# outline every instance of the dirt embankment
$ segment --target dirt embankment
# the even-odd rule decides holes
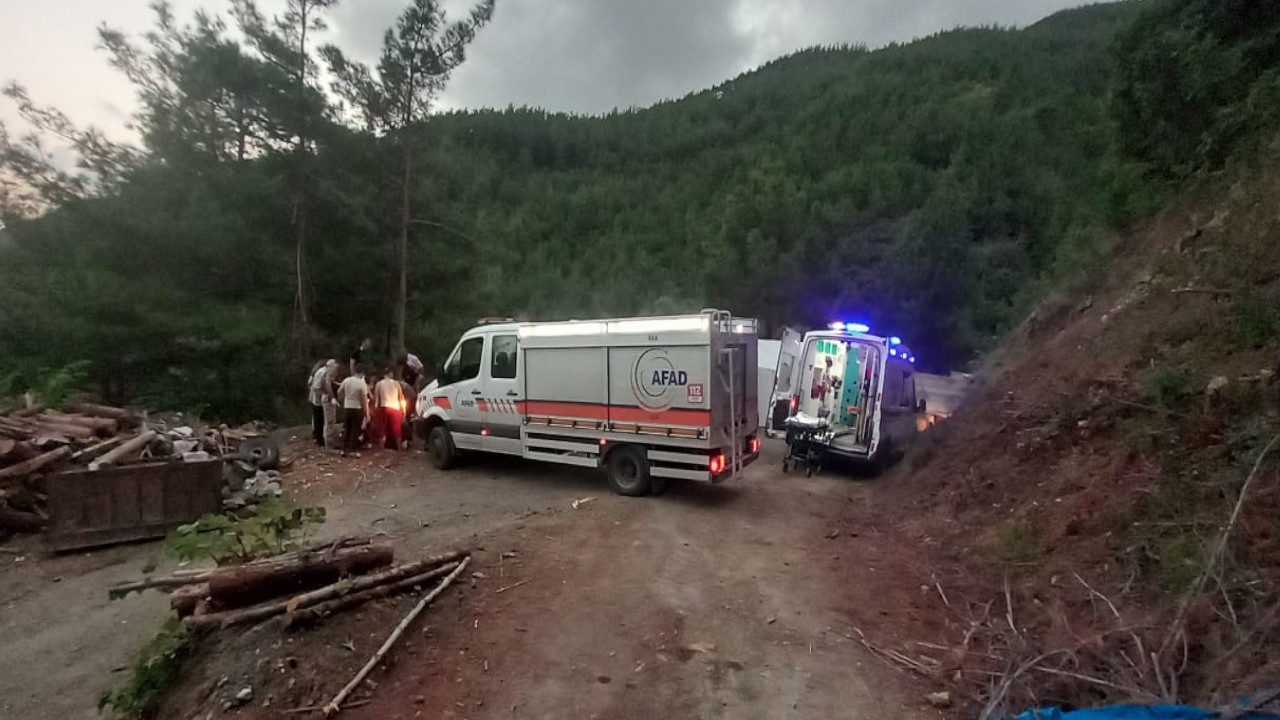
[[[976,703],[1006,692],[1006,705],[1041,704],[1089,705],[1125,700],[1179,699],[1210,704],[1236,702],[1280,678],[1280,629],[1277,622],[1280,572],[1280,457],[1258,458],[1280,430],[1280,254],[1274,242],[1280,235],[1280,173],[1241,170],[1234,177],[1208,180],[1181,202],[1130,234],[1117,238],[1095,278],[1044,302],[982,373],[981,388],[949,423],[936,429],[891,479],[882,512],[934,550],[940,591],[935,609],[947,619],[947,640],[931,653]],[[1212,553],[1256,464],[1249,492],[1222,554]]]

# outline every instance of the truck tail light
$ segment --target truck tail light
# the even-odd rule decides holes
[[[799,401],[799,396],[797,395],[791,397],[790,404],[790,409],[791,415],[795,413],[798,407]]]
[[[713,475],[717,475],[724,471],[725,465],[725,458],[724,454],[717,454],[719,455],[712,456],[709,462],[709,472]]]
[[[761,443],[760,439],[757,437],[751,437],[748,441],[748,450],[750,454],[756,454],[759,452]]]

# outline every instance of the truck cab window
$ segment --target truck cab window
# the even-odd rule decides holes
[[[476,378],[479,374],[484,341],[484,337],[476,337],[465,340],[454,353],[446,364],[440,381],[445,385]]]
[[[490,377],[494,379],[515,379],[517,374],[517,361],[518,341],[516,335],[499,335],[493,337],[493,345]]]

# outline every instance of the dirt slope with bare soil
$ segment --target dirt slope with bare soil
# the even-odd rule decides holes
[[[984,703],[1018,664],[1055,650],[1010,687],[1010,706],[1040,702],[1079,705],[1162,698],[1214,703],[1236,701],[1280,677],[1276,613],[1280,570],[1278,458],[1264,458],[1224,556],[1210,564],[1207,558],[1264,446],[1280,432],[1280,262],[1279,175],[1242,169],[1187,192],[1188,199],[1116,242],[1101,271],[1088,285],[1058,295],[1038,308],[982,375],[982,387],[949,423],[936,429],[892,479],[899,491],[885,495],[885,512],[903,519],[903,531],[932,539],[941,552],[940,572],[954,573],[952,604],[937,603],[951,626],[938,658],[959,657],[971,673],[952,676]],[[1203,574],[1207,593],[1188,595]]]

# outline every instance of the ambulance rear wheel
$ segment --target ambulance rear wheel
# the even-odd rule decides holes
[[[429,430],[427,442],[433,465],[437,470],[447,470],[456,465],[458,454],[450,434],[444,425],[437,425]]]
[[[615,493],[622,495],[635,497],[647,495],[652,491],[652,482],[646,451],[640,447],[627,445],[615,448],[609,453],[606,463],[606,474],[608,482]]]

